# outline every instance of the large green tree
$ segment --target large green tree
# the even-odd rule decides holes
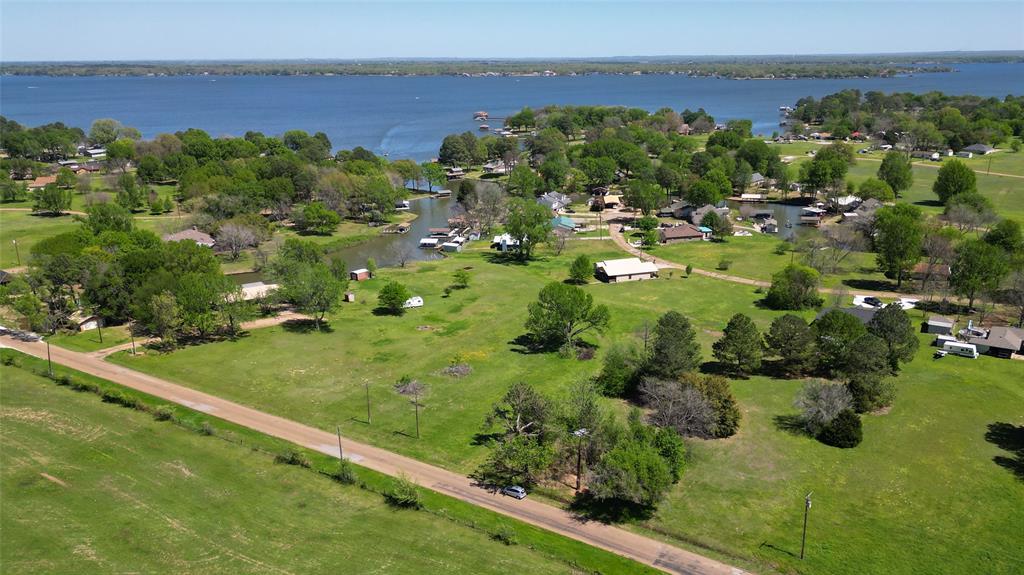
[[[814,333],[803,318],[792,314],[786,314],[773,320],[766,337],[767,344],[772,353],[780,357],[787,371],[794,374],[799,374],[805,371],[812,363],[815,351]]]
[[[877,311],[868,324],[868,331],[882,340],[886,347],[886,355],[890,368],[894,371],[899,370],[899,364],[912,361],[919,346],[919,341],[913,324],[909,316],[899,303],[894,302]]]
[[[955,260],[951,268],[950,284],[957,295],[968,298],[971,308],[979,294],[994,291],[1008,272],[1009,261],[1002,249],[979,239],[969,239],[964,241],[957,247]]]
[[[696,333],[687,317],[676,311],[669,311],[659,318],[653,332],[653,340],[645,371],[652,376],[667,379],[676,379],[685,373],[697,369],[702,361],[700,347],[696,340]]]
[[[772,282],[765,300],[766,305],[772,309],[783,310],[799,310],[820,305],[821,299],[817,293],[817,289],[820,279],[820,274],[812,268],[798,264],[789,264],[782,270],[772,275]]]
[[[853,346],[857,339],[866,334],[867,330],[858,318],[841,310],[833,309],[824,314],[812,324],[818,352],[818,367],[833,374],[842,372],[846,366],[849,355],[859,353]]]
[[[876,260],[880,268],[888,277],[896,279],[898,288],[902,286],[902,281],[921,257],[925,231],[922,214],[920,208],[910,204],[901,203],[893,206],[887,206],[879,209],[876,215],[874,245],[877,253]]]
[[[727,365],[736,373],[746,375],[760,368],[763,352],[763,341],[759,332],[752,319],[741,313],[737,313],[729,321],[724,330],[722,337],[713,344],[713,355],[721,362]]]
[[[948,161],[939,169],[937,178],[933,184],[932,190],[943,204],[948,203],[951,198],[960,194],[971,194],[977,191],[976,175],[973,170],[960,160],[954,159]]]
[[[879,179],[887,184],[896,195],[905,190],[909,189],[913,184],[913,175],[912,166],[908,155],[898,151],[890,150],[885,156],[878,170],[877,175]]]
[[[551,215],[549,210],[544,206],[530,199],[514,198],[508,202],[508,212],[505,224],[506,232],[519,242],[515,249],[520,258],[525,259],[531,258],[537,245],[544,242],[549,238],[551,231]]]
[[[610,317],[608,307],[602,304],[595,305],[591,294],[581,288],[559,282],[551,282],[540,291],[537,301],[530,304],[528,308],[527,330],[538,344],[557,347],[571,347],[582,334],[588,331],[602,331],[607,327]]]

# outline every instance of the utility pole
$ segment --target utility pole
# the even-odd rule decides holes
[[[414,396],[415,415],[416,427],[416,436],[418,440],[420,437],[419,410],[419,391],[417,391]]]
[[[802,560],[804,559],[808,516],[809,509],[810,509],[812,504],[811,500],[811,496],[813,492],[809,492],[805,497],[805,509],[803,525],[803,530],[801,547],[800,558]]]
[[[50,350],[50,342],[46,340],[48,368],[49,376],[52,380],[53,376],[52,362]]]
[[[132,323],[129,323],[128,330],[129,328],[129,334],[131,339],[132,349],[132,355],[135,356],[136,354],[136,350],[134,336],[134,327]]]
[[[102,318],[101,316],[97,314],[97,329],[98,331],[99,341],[102,345],[103,342],[102,327]]]
[[[576,472],[576,479],[575,492],[578,494],[581,488],[582,458],[582,446],[583,438],[588,435],[588,431],[586,428],[582,428],[572,432],[578,439],[577,467]]]
[[[344,462],[344,459],[342,443],[340,429],[340,425],[336,425],[337,437],[338,441],[339,453],[339,459],[343,466]]]
[[[20,255],[20,251],[18,247],[18,244],[16,239],[12,239],[12,243],[14,246],[16,253],[17,260],[17,264],[20,268],[21,264]]]
[[[367,421],[367,425],[371,424],[370,399],[369,388],[369,384],[367,380],[364,380],[365,392],[366,399]]]

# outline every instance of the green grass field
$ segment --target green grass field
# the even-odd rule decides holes
[[[60,333],[45,337],[47,341],[70,350],[84,352],[90,352],[111,347],[130,342],[131,338],[127,326],[111,326],[102,329],[102,342],[100,338],[100,330],[92,330],[70,333]]]
[[[28,264],[32,246],[45,238],[72,230],[78,225],[73,215],[66,215],[55,217],[33,215],[29,212],[17,211],[0,211],[0,268],[6,269],[18,266],[20,261],[20,265],[24,266]],[[17,241],[17,246],[13,245],[11,241]]]
[[[0,389],[3,393],[2,462],[0,481],[5,496],[0,511],[0,557],[5,573],[88,573],[92,572],[205,573],[273,572],[278,573],[567,573],[569,557],[608,572],[646,572],[646,568],[585,546],[457,502],[449,509],[441,508],[443,497],[425,493],[428,512],[391,509],[378,494],[353,486],[342,486],[312,471],[274,463],[271,455],[215,437],[206,437],[145,414],[101,402],[94,394],[75,393],[20,368],[0,366]],[[521,534],[520,544],[508,546],[490,538],[487,527],[503,523]],[[369,483],[384,485],[374,473],[361,470]]]
[[[791,405],[801,383],[758,377],[732,383],[744,414],[740,434],[724,441],[690,441],[692,463],[685,478],[648,527],[711,546],[753,555],[783,572],[820,573],[1020,573],[1024,566],[1018,535],[1024,520],[1024,483],[992,459],[1010,454],[984,439],[989,425],[1003,422],[1024,427],[1024,363],[987,357],[973,360],[951,357],[933,361],[925,336],[916,361],[903,369],[894,406],[888,414],[864,416],[864,443],[852,450],[833,449],[811,438],[779,429],[775,419],[798,413]],[[798,560],[804,495],[813,491],[806,561]]]
[[[1020,421],[1024,406],[1024,364],[984,357],[973,362],[952,357],[933,363],[925,349],[899,380],[900,394],[891,414],[867,417],[864,445],[852,451],[836,450],[775,427],[774,418],[793,414],[791,403],[800,383],[756,377],[733,384],[745,414],[742,432],[732,439],[710,442],[691,441],[691,470],[653,520],[635,527],[659,533],[683,545],[698,545],[756,561],[767,569],[813,573],[858,573],[871,564],[886,572],[934,572],[950,564],[964,567],[988,561],[994,572],[1013,572],[1010,525],[1024,521],[1024,491],[1011,474],[991,461],[999,449],[983,440],[987,424]],[[170,354],[134,358],[120,353],[113,361],[329,430],[340,423],[343,434],[456,470],[470,471],[486,452],[472,441],[489,406],[514,381],[526,379],[550,394],[559,394],[568,382],[596,373],[599,363],[517,352],[511,341],[523,332],[526,305],[546,281],[562,279],[573,256],[586,251],[594,260],[616,255],[600,242],[574,242],[561,257],[548,256],[527,266],[494,264],[478,251],[445,260],[382,272],[380,280],[355,284],[359,303],[347,305],[332,320],[330,333],[294,333],[283,327],[259,330],[240,340],[186,348]],[[665,310],[676,309],[692,318],[708,360],[711,345],[732,313],[746,312],[764,329],[776,314],[755,305],[760,296],[749,287],[678,273],[668,279],[617,285],[593,284],[586,288],[613,311],[609,333],[592,339],[606,348],[611,341],[632,338]],[[381,281],[396,278],[426,299],[426,306],[401,318],[374,316],[371,311]],[[423,440],[410,439],[414,413],[390,387],[402,374],[419,378],[430,385],[422,420]],[[809,561],[799,563],[790,556],[798,539],[802,495],[813,489],[817,495]],[[445,299],[439,296],[455,269],[470,267],[472,286]],[[438,373],[457,353],[474,367],[472,376],[451,379]],[[364,381],[370,382],[374,425],[365,425]]]

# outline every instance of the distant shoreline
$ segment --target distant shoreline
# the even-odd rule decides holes
[[[12,62],[0,63],[0,75],[74,77],[79,76],[138,77],[191,76],[346,76],[420,77],[424,76],[483,77],[555,77],[589,75],[669,75],[731,79],[827,79],[888,77],[956,71],[953,66],[960,64],[998,63],[1024,63],[1024,52],[992,52],[849,55],[763,56],[664,56],[604,58],[493,59],[485,58],[461,59],[371,59],[242,60],[88,61]]]

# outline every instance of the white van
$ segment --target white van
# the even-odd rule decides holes
[[[951,354],[974,359],[979,356],[976,345],[958,342],[945,341],[943,345],[942,349]]]

